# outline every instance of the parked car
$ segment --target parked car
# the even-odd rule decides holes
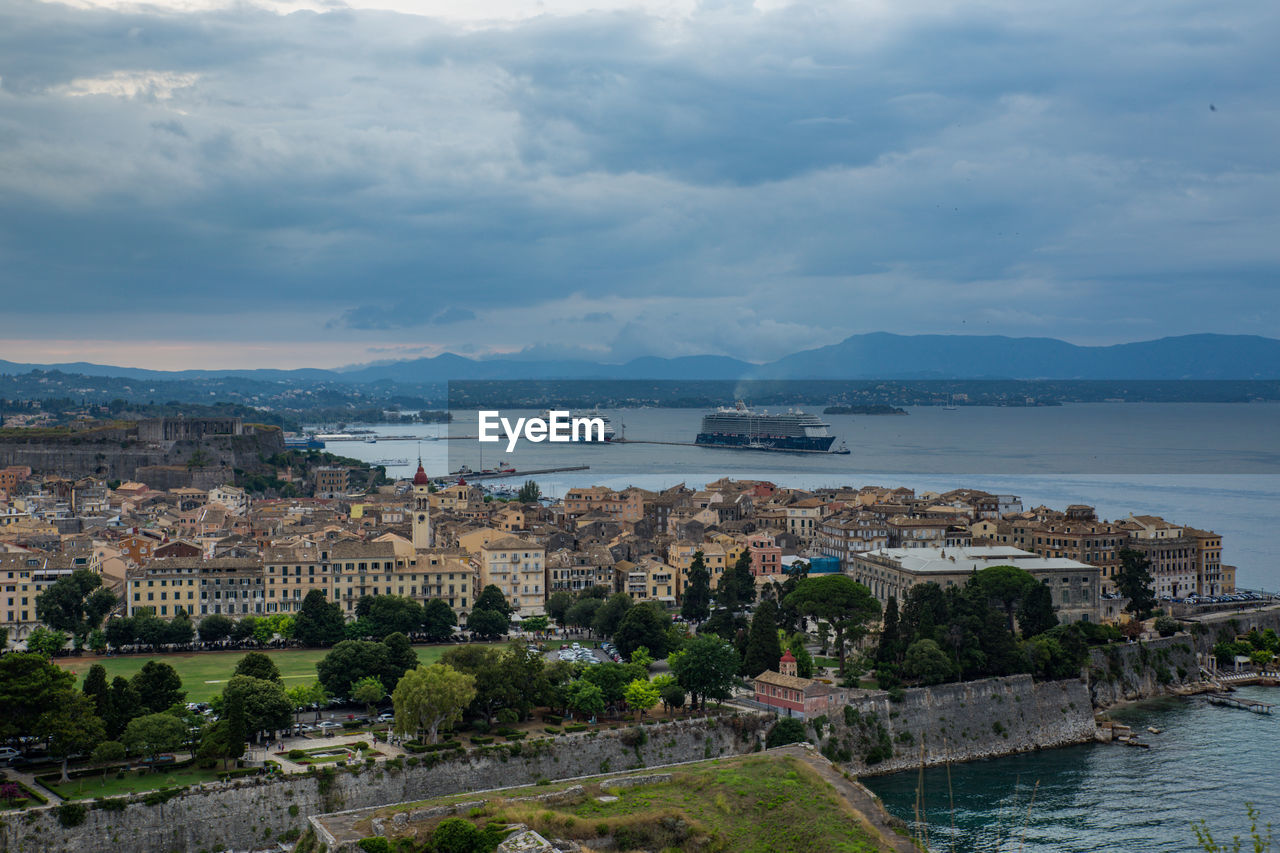
[[[342,728],[342,724],[332,720],[322,720],[316,724],[316,728],[322,730],[337,729]]]
[[[21,757],[22,753],[11,747],[0,748],[0,763],[8,764]]]
[[[390,712],[385,712],[380,714],[377,718],[377,722],[382,723],[390,722],[394,720],[394,713]]]

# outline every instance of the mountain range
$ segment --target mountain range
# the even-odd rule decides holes
[[[271,381],[366,383],[438,383],[455,380],[583,379],[722,380],[755,379],[901,379],[1190,380],[1223,380],[1280,379],[1280,339],[1243,335],[1196,334],[1105,346],[1081,346],[1050,338],[953,335],[907,335],[872,333],[851,336],[836,344],[796,352],[773,361],[759,364],[721,356],[645,357],[618,364],[576,360],[525,360],[515,356],[475,359],[449,353],[432,357],[338,368],[161,371],[86,363],[24,364],[0,360],[0,374],[19,374],[41,369],[92,376],[163,380],[239,377]]]

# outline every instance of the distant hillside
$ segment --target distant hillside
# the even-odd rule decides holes
[[[852,336],[839,343],[796,353],[759,365],[722,356],[646,357],[619,364],[566,360],[523,360],[514,357],[475,359],[448,353],[434,357],[337,369],[156,371],[81,363],[50,365],[20,364],[0,360],[0,374],[21,374],[37,369],[91,376],[152,380],[195,380],[234,376],[266,382],[298,382],[430,384],[459,380],[581,379],[708,380],[765,379],[888,379],[1243,380],[1280,378],[1280,340],[1257,336],[1200,334],[1100,347],[1079,346],[1051,338],[1015,338],[1003,336],[909,335],[874,333]]]

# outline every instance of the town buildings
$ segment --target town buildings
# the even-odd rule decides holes
[[[938,493],[886,486],[846,487],[807,491],[759,481],[717,480],[696,491],[682,483],[661,491],[588,487],[571,489],[564,500],[523,504],[491,499],[475,484],[432,485],[420,465],[413,478],[351,497],[350,469],[336,467],[316,473],[324,498],[252,498],[238,486],[156,488],[135,479],[110,488],[104,480],[63,478],[7,469],[0,473],[0,616],[12,639],[22,639],[36,623],[34,596],[76,566],[98,571],[121,598],[121,614],[147,607],[166,619],[181,610],[194,616],[294,614],[311,590],[318,590],[352,619],[362,595],[400,595],[421,602],[442,599],[465,621],[482,589],[497,586],[521,618],[543,614],[548,595],[597,587],[675,608],[682,602],[695,556],[700,554],[713,587],[744,554],[761,589],[786,579],[789,567],[813,565],[817,571],[841,571],[867,584],[882,601],[926,580],[959,585],[976,567],[1016,564],[1044,580],[1065,620],[1114,616],[1113,579],[1125,547],[1150,558],[1158,596],[1221,595],[1235,590],[1234,568],[1223,564],[1220,535],[1148,515],[1101,521],[1090,506],[1024,508],[1019,497],[967,488]],[[195,429],[235,429],[219,422]],[[158,434],[188,429],[176,423]]]

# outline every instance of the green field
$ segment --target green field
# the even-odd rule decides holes
[[[132,677],[149,660],[160,660],[173,666],[179,672],[189,702],[205,702],[220,692],[233,673],[236,665],[246,652],[242,650],[175,654],[111,656],[88,656],[55,660],[59,665],[82,678],[94,663],[101,663],[106,669],[108,683],[116,676]],[[279,668],[285,687],[308,683],[316,679],[315,664],[327,654],[328,649],[265,650]],[[421,664],[435,663],[450,646],[444,645],[414,646]]]
[[[216,780],[219,769],[204,770],[191,767],[157,771],[143,770],[126,771],[123,779],[118,779],[115,774],[89,775],[71,779],[68,783],[56,783],[57,773],[53,774],[53,780],[41,781],[42,785],[64,799],[89,799],[118,796],[168,788],[199,784]]]
[[[702,762],[670,769],[671,781],[622,789],[602,787],[608,776],[578,780],[586,790],[578,799],[563,803],[532,803],[509,799],[563,789],[567,783],[501,791],[501,796],[487,796],[485,805],[466,817],[480,826],[494,820],[507,824],[523,824],[545,835],[581,840],[610,835],[617,850],[659,849],[673,853],[810,853],[814,851],[839,851],[843,853],[882,853],[911,846],[882,835],[809,761],[790,755],[768,754]],[[330,829],[340,828],[350,841],[372,832],[371,816],[390,817],[397,811],[452,801],[445,798],[391,806],[361,816],[353,825],[326,821]],[[605,794],[614,798],[608,802],[599,801]]]

